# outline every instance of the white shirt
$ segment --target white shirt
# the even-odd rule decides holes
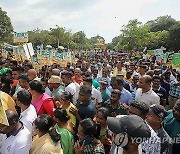
[[[27,109],[22,112],[21,111],[20,117],[20,121],[23,122],[24,125],[30,132],[32,135],[33,128],[32,123],[33,125],[33,121],[37,118],[37,114],[35,109],[33,105],[30,105]]]
[[[93,87],[92,86],[91,99],[94,104],[101,103],[102,101],[102,99],[101,92]]]
[[[50,96],[52,95],[52,91],[50,91],[49,87],[46,87],[45,89],[45,93]]]
[[[142,88],[138,88],[136,92],[136,95],[135,100],[138,101],[143,102],[147,104],[149,106],[153,104],[155,104],[159,105],[160,103],[160,97],[151,89],[147,92],[146,93],[142,93]]]
[[[154,130],[146,123],[149,127],[149,128],[151,131],[151,137],[147,140],[145,142],[141,143],[141,146],[144,152],[142,153],[145,154],[160,154],[161,144],[160,138],[159,138]]]
[[[69,94],[70,92],[72,96],[73,94],[73,104],[76,104],[76,96],[75,95],[76,91],[76,87],[75,83],[71,82],[73,83],[70,83],[66,88],[65,86],[65,91],[69,92]]]
[[[2,144],[0,151],[1,154],[29,154],[29,151],[31,147],[32,139],[31,133],[29,131],[26,127],[23,127],[16,135],[12,135],[5,139]]]
[[[20,87],[14,92],[16,93],[12,94],[14,95],[12,96],[17,98],[17,93],[22,90],[25,89]]]

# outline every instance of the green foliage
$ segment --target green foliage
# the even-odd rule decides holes
[[[117,50],[129,50],[127,51],[135,50],[139,50],[143,51],[144,47],[148,47],[148,49],[154,49],[159,48],[162,46],[166,47],[168,49],[174,50],[176,51],[180,49],[180,44],[179,46],[180,38],[180,23],[174,19],[169,16],[161,16],[154,20],[149,21],[145,24],[144,25],[136,19],[134,20],[130,20],[127,25],[124,25],[119,36],[114,37],[112,40],[111,46]]]
[[[161,16],[154,20],[149,21],[145,24],[149,26],[151,31],[154,32],[166,30],[168,31],[170,27],[177,23],[177,21],[170,16],[166,15],[167,16]]]
[[[12,35],[13,29],[10,18],[8,16],[6,12],[2,10],[1,6],[0,9],[0,40],[3,41],[12,41]]]
[[[176,51],[180,50],[180,22],[177,23],[170,28],[168,40],[169,40],[169,45],[172,50]]]

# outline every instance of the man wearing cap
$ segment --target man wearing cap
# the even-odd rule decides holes
[[[145,121],[140,117],[136,115],[126,115],[128,116],[114,117],[108,117],[107,120],[108,127],[115,135],[114,141],[111,148],[110,153],[111,154],[122,154],[120,153],[127,154],[138,154],[142,153],[142,150],[140,144],[144,141],[151,137],[151,131]]]
[[[50,88],[54,89],[53,90],[51,95],[55,101],[59,99],[59,97],[62,93],[64,90],[64,88],[61,84],[61,80],[59,76],[52,75],[50,79],[49,78],[48,83],[50,87]]]
[[[162,105],[154,105],[156,104],[152,105],[151,104],[148,115],[146,120],[148,123],[153,129],[157,134],[160,139],[161,139],[161,154],[171,154],[172,152],[172,144],[171,139],[170,137],[164,129],[162,125],[162,123],[167,114],[167,113],[165,109]]]

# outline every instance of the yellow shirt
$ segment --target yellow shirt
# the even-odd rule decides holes
[[[70,117],[71,122],[72,122],[74,128],[76,125],[76,117],[71,113],[69,111],[71,107],[74,108],[76,108],[76,106],[71,103],[70,102],[70,106],[66,109],[67,113]]]
[[[113,76],[115,76],[115,77],[119,74],[123,74],[125,78],[126,74],[126,71],[122,68],[121,72],[120,70],[119,72],[117,69],[116,67],[115,70],[113,72]]]
[[[2,102],[4,109],[5,110],[10,109],[16,112],[15,105],[16,105],[14,101],[11,96],[6,93],[1,91],[1,96]]]
[[[54,143],[48,133],[40,137],[36,136],[33,140],[31,149],[30,150],[30,154],[63,154],[63,151],[61,147],[60,142],[59,142],[56,144]]]

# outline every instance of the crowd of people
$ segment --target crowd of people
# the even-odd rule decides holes
[[[77,56],[78,61],[74,64],[68,63],[66,67],[55,64],[48,66],[44,66],[39,70],[33,67],[32,63],[28,60],[21,62],[9,58],[5,59],[0,56],[0,92],[1,102],[10,126],[0,123],[0,153],[3,154],[64,154],[147,154],[178,154],[180,150],[180,69],[174,69],[162,62],[157,62],[154,57],[149,57],[145,52],[141,58],[134,57],[131,53],[114,53],[113,55],[101,52],[95,54],[81,55]]]

